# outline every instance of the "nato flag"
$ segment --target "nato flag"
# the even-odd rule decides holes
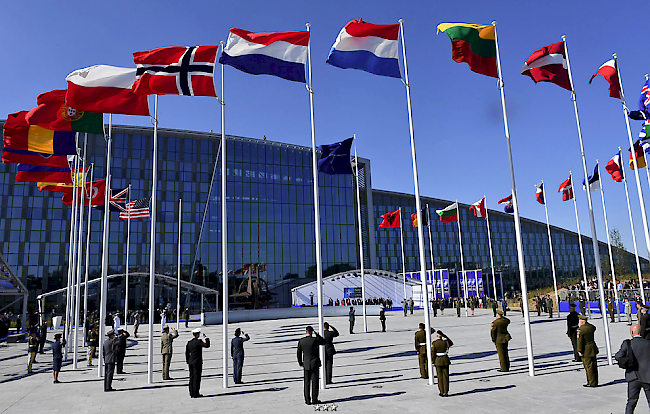
[[[340,142],[328,145],[323,145],[319,147],[321,154],[318,164],[318,171],[328,174],[351,174],[353,173],[350,160],[350,155],[353,138],[350,138]]]

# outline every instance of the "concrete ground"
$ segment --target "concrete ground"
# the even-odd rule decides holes
[[[420,378],[414,347],[414,332],[423,320],[422,310],[405,318],[401,312],[388,312],[387,333],[381,333],[378,317],[368,318],[368,333],[363,333],[363,320],[358,316],[354,335],[349,335],[347,317],[328,318],[328,322],[342,333],[335,341],[338,352],[335,358],[334,383],[319,394],[324,406],[306,406],[302,394],[302,370],[296,362],[296,345],[308,324],[318,327],[316,319],[291,319],[242,323],[230,326],[230,337],[237,326],[250,335],[251,340],[245,344],[246,355],[242,385],[234,385],[230,375],[228,389],[222,388],[222,326],[207,326],[202,328],[213,345],[205,351],[201,399],[190,399],[187,387],[188,370],[184,360],[184,348],[194,324],[180,330],[180,336],[175,342],[171,371],[172,381],[161,380],[160,333],[156,328],[154,339],[154,384],[147,384],[147,351],[146,326],[141,324],[139,338],[130,338],[123,375],[116,375],[113,385],[117,392],[105,393],[96,368],[87,368],[84,360],[76,371],[66,364],[60,375],[61,384],[52,384],[50,341],[53,334],[49,335],[45,355],[38,355],[35,375],[26,376],[26,344],[0,346],[0,413],[18,414],[123,412],[136,413],[185,412],[243,412],[304,413],[316,410],[356,413],[419,413],[430,412],[451,413],[611,413],[625,411],[626,385],[621,368],[607,365],[602,319],[595,319],[596,341],[600,348],[599,362],[600,388],[582,388],[586,381],[582,364],[573,362],[570,342],[566,335],[566,320],[532,316],[532,324],[536,377],[529,377],[522,317],[520,313],[509,313],[512,340],[510,344],[511,373],[497,373],[498,360],[489,332],[492,310],[477,310],[475,316],[457,318],[455,312],[449,308],[444,316],[432,317],[433,326],[444,331],[456,343],[449,352],[452,359],[449,398],[439,398],[437,387]],[[629,337],[627,323],[610,324],[613,351],[617,352],[622,340]],[[637,412],[648,412],[642,395]]]

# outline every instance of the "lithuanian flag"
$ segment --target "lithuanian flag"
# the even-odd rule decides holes
[[[498,77],[497,68],[495,34],[495,29],[493,25],[486,25],[459,23],[441,23],[437,28],[438,32],[445,32],[449,37],[452,43],[452,59],[459,63],[466,62],[471,70],[477,73],[497,78]]]
[[[440,221],[444,223],[455,222],[458,220],[458,205],[459,204],[455,203],[447,207],[442,210],[436,210],[436,213],[440,216]]]

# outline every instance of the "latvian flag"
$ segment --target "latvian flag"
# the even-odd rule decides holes
[[[455,203],[441,210],[436,210],[436,212],[439,216],[441,222],[446,223],[454,222],[458,221],[458,203]]]
[[[570,174],[569,178],[562,183],[557,191],[562,193],[562,201],[566,201],[570,200],[574,198],[574,195],[572,187],[572,179]]]
[[[504,212],[509,213],[513,213],[514,209],[512,201],[512,194],[508,196],[500,200],[499,200],[498,204],[505,204],[504,208]]]
[[[537,202],[543,205],[545,204],[543,181],[542,183],[536,184],[535,183],[536,193],[536,198]]]
[[[565,56],[565,47],[564,42],[559,42],[539,49],[532,54],[526,61],[521,70],[522,75],[529,76],[535,83],[542,82],[550,82],[568,90],[572,90],[567,67],[567,62]]]
[[[477,217],[481,218],[486,217],[485,198],[485,197],[473,204],[469,207],[470,211],[472,211],[476,217]]]
[[[141,219],[150,217],[149,208],[151,197],[147,197],[126,204],[126,212],[120,212],[120,219],[126,220],[133,219]]]
[[[620,150],[607,164],[605,168],[607,172],[611,174],[613,180],[617,182],[623,182],[624,174],[622,166],[622,159],[621,155]]]

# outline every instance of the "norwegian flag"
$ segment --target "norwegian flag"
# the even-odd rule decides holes
[[[150,217],[149,209],[151,197],[147,197],[126,204],[126,211],[120,213],[119,217],[123,220],[134,219],[141,219]]]
[[[562,183],[557,191],[562,193],[562,200],[564,201],[568,201],[574,198],[574,194],[572,186],[572,179],[570,174],[569,178]]]
[[[219,46],[195,46],[189,47],[173,46],[134,53],[134,61],[137,67],[136,76],[132,89],[135,93],[148,95],[152,94],[165,95],[203,96],[217,97],[214,85],[214,73],[216,54]]]

